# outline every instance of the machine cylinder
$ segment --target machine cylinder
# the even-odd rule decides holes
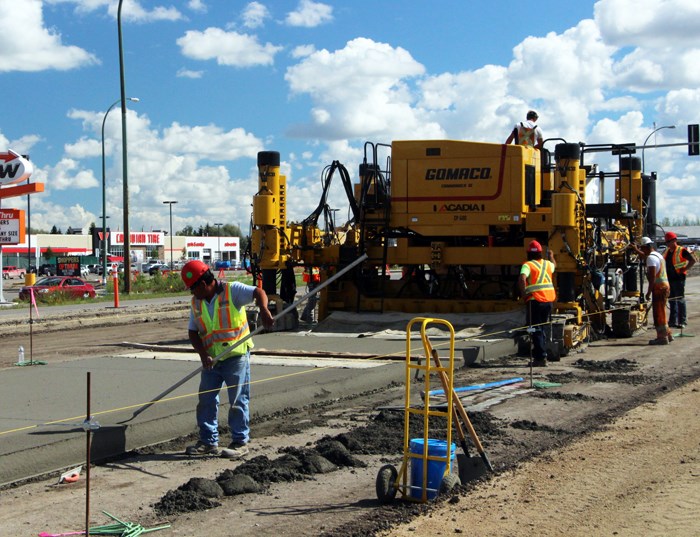
[[[277,222],[275,209],[274,196],[270,194],[261,193],[253,197],[253,224],[256,226],[275,226]]]
[[[554,226],[565,227],[570,227],[572,228],[576,226],[576,196],[574,193],[564,192],[562,193],[554,193],[552,196],[552,221]]]

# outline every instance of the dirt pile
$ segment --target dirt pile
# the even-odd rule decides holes
[[[335,471],[343,468],[367,466],[358,455],[395,455],[403,453],[403,412],[381,411],[365,426],[332,437],[326,436],[320,439],[311,447],[285,447],[280,449],[281,456],[273,460],[263,455],[247,460],[235,468],[225,470],[212,479],[197,477],[191,479],[176,489],[168,491],[153,507],[159,516],[169,516],[187,512],[210,509],[221,505],[216,499],[225,496],[234,496],[240,494],[265,492],[272,483],[301,481],[312,478],[316,475]],[[486,413],[470,413],[470,420],[482,439],[503,435],[502,425]],[[446,438],[446,418],[430,417],[429,430],[432,438]],[[424,429],[423,420],[416,416],[412,416],[409,427],[411,437],[422,438]]]

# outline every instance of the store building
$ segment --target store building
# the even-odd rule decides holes
[[[108,230],[104,235],[101,228],[95,228],[93,235],[85,234],[38,234],[28,235],[23,243],[2,247],[3,264],[21,267],[36,266],[54,261],[55,256],[80,256],[86,258],[84,263],[99,263],[106,243],[109,262],[122,261],[124,250],[124,232]],[[130,232],[131,264],[137,266],[151,259],[157,259],[167,263],[176,263],[197,259],[212,265],[219,261],[228,261],[232,267],[240,265],[240,237],[204,237],[168,236],[162,231]]]

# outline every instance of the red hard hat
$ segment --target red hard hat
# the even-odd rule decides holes
[[[673,232],[670,231],[665,233],[665,240],[666,242],[677,239],[677,235]]]
[[[206,264],[199,260],[193,260],[186,263],[181,270],[181,276],[186,288],[190,288],[210,269]]]
[[[542,252],[542,247],[541,245],[538,241],[534,240],[529,243],[527,250],[529,252]]]

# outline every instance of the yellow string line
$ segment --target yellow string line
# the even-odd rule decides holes
[[[92,417],[133,409],[148,405],[153,405],[177,400],[202,394],[221,390],[221,388],[169,397],[154,401],[150,401],[92,413]],[[0,431],[0,436],[47,426],[66,423],[84,419],[84,415],[50,421],[38,424]],[[550,321],[533,325],[529,325],[477,335],[460,339],[455,343],[462,343],[514,332],[532,327],[542,326],[554,323]],[[300,375],[331,369],[335,367],[329,365],[277,376],[250,382],[249,385],[258,384],[285,379]],[[362,358],[358,360],[377,360],[401,355],[405,352],[402,350],[391,353]],[[583,314],[582,317],[586,317],[608,313],[624,308],[610,308],[612,309]],[[432,345],[436,348],[449,344],[449,341]],[[419,344],[418,350],[421,348]]]

